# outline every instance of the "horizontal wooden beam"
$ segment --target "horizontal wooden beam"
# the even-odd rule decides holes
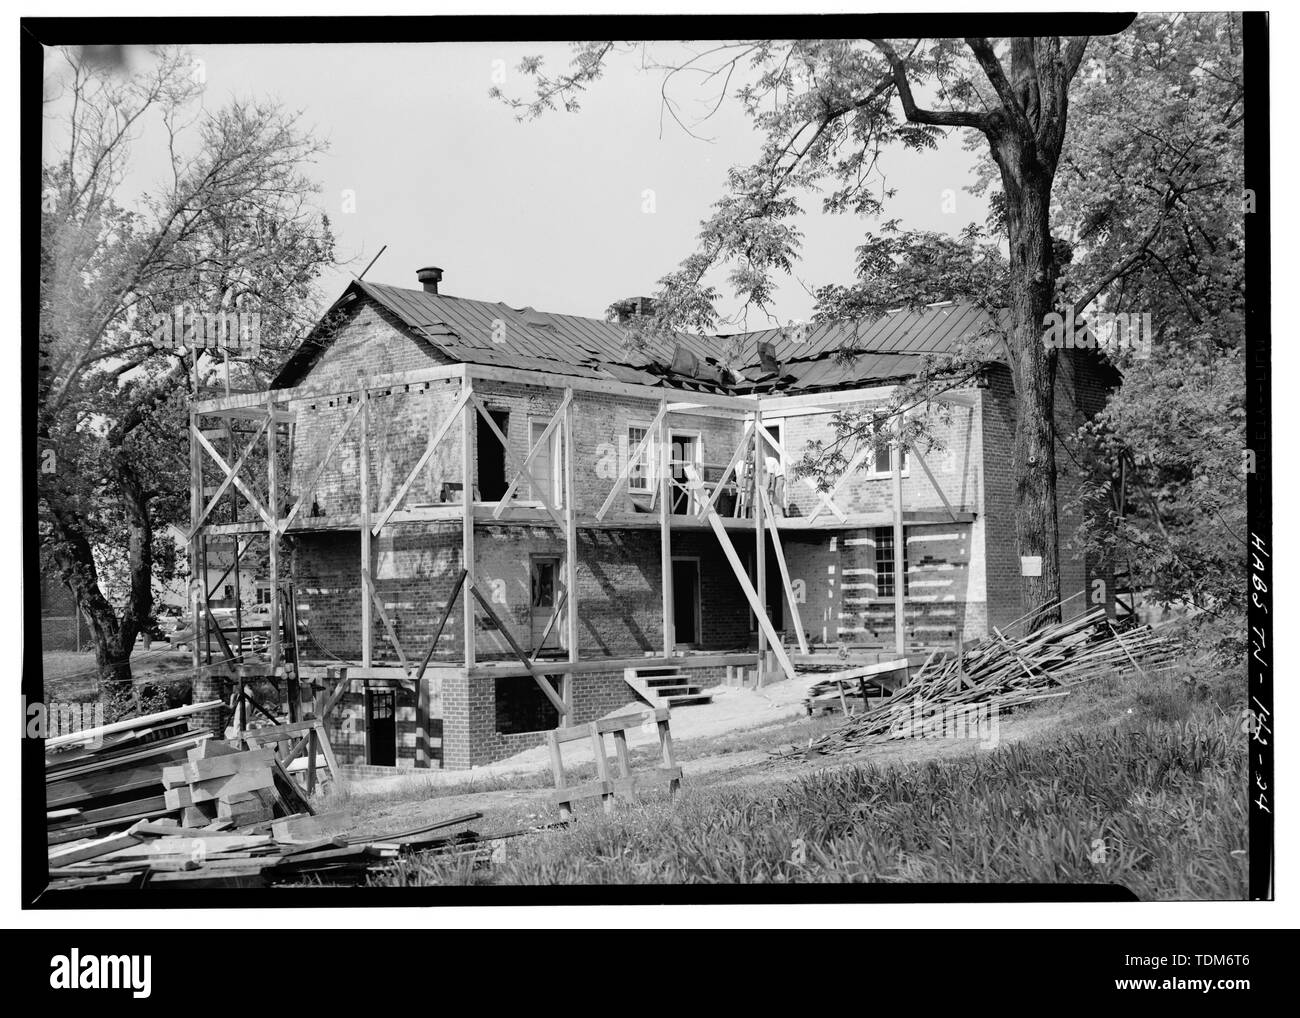
[[[669,657],[595,658],[575,662],[560,660],[537,660],[529,671],[512,662],[488,663],[481,664],[470,670],[470,678],[507,677],[528,674],[584,674],[607,671],[621,673],[630,668],[651,669],[673,667],[688,670],[698,668],[734,666],[754,666],[757,662],[757,654],[750,653],[693,654]]]

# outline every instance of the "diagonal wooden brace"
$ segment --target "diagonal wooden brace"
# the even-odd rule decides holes
[[[524,471],[511,449],[508,441],[491,416],[486,407],[476,395],[471,394],[470,399],[481,418],[485,421],[500,443],[502,447],[505,458],[512,468],[519,472]],[[565,523],[554,508],[545,501],[541,504],[555,524],[561,531],[565,531]]]
[[[351,428],[361,411],[362,403],[358,401],[340,430],[331,440],[322,459],[317,465],[310,478],[302,489],[302,493],[290,510],[281,525],[281,532],[286,531],[303,504],[309,493],[313,492],[320,477],[341,441]]]
[[[425,450],[371,530],[372,536],[378,536],[390,517],[402,503],[416,478],[424,468],[451,427],[456,422],[461,411],[473,394],[467,389],[462,389],[451,410],[427,445]],[[462,497],[468,499],[470,494],[464,493]]]
[[[468,589],[492,621],[505,639],[520,662],[533,678],[542,691],[557,709],[561,717],[567,716],[568,707],[542,674],[536,671],[533,663],[523,651],[509,630],[472,582],[467,582]]]
[[[191,432],[199,444],[208,454],[228,478],[256,510],[267,525],[272,535],[276,534],[278,528],[259,498],[228,464],[195,425],[191,425]]]
[[[554,431],[563,422],[563,416],[573,397],[572,390],[567,390],[564,398],[542,434],[534,444],[525,457],[522,468],[515,476],[493,511],[493,517],[499,519],[505,510],[524,476],[525,471],[541,449],[547,444]],[[570,450],[565,450],[564,455],[570,455]]]

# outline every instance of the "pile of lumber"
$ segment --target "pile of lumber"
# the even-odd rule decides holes
[[[204,827],[216,820],[229,820],[235,828],[311,810],[300,790],[279,764],[274,747],[242,751],[218,740],[208,740],[188,752],[188,762],[163,768],[162,779],[167,808],[181,811],[181,823],[187,827]]]
[[[320,721],[255,729],[228,743],[214,737],[211,731],[189,729],[193,714],[221,705],[211,701],[46,739],[47,837],[52,881],[65,887],[98,882],[130,882],[140,875],[194,871],[195,856],[212,860],[222,879],[257,882],[266,854],[278,855],[284,843],[298,844],[300,837],[278,842],[267,833],[271,824],[292,817],[310,817],[313,812],[308,796],[284,767],[305,745],[312,755],[319,749],[334,776],[336,766]],[[336,857],[296,859],[280,872],[315,872],[316,866],[337,869]],[[369,862],[394,856],[374,847],[344,853],[348,860]],[[331,844],[318,848],[319,852],[347,847]]]
[[[168,805],[163,777],[166,767],[186,762],[190,752],[201,748],[212,737],[209,731],[190,731],[189,717],[196,712],[218,706],[220,701],[210,701],[52,738],[45,742],[46,794],[50,845],[55,845],[122,830],[142,820],[153,820],[176,814],[176,807]]]
[[[1035,700],[1067,695],[1071,688],[1101,676],[1159,672],[1172,664],[1178,654],[1173,640],[1146,627],[1119,632],[1099,607],[1076,618],[1014,638],[994,628],[992,636],[958,653],[935,652],[915,674],[879,705],[847,718],[841,726],[811,742],[806,753],[834,753],[874,741],[922,736],[943,728],[937,721],[966,709],[973,714],[977,708],[986,717]]]
[[[359,839],[326,832],[318,817],[305,815],[276,820],[243,834],[218,829],[226,820],[198,829],[186,827],[173,820],[141,821],[123,831],[97,839],[54,848],[50,852],[50,892],[88,889],[210,889],[302,884],[353,885],[364,883],[374,871],[393,865],[401,856],[416,852],[481,851],[483,846],[520,832],[483,838],[471,830],[448,835],[447,830],[482,817],[478,812],[443,819],[412,830]]]

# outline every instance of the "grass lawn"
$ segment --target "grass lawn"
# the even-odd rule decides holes
[[[95,656],[92,651],[47,651],[42,654],[42,669],[46,700],[65,702],[89,702],[98,698],[98,675]],[[137,686],[170,682],[189,677],[191,670],[191,660],[187,654],[170,651],[165,642],[156,642],[149,652],[139,646],[130,657],[134,682]]]
[[[393,868],[377,881],[392,886],[451,883],[504,884],[755,882],[1068,882],[1121,884],[1142,899],[1241,899],[1247,894],[1246,743],[1234,711],[1237,685],[1216,672],[1210,683],[1184,677],[1117,680],[1022,713],[1032,717],[1058,713],[1043,733],[984,754],[884,765],[851,762],[792,779],[772,770],[758,783],[690,781],[677,799],[622,806],[611,816],[589,805],[568,829],[509,840],[490,866],[475,868],[467,858],[416,857]],[[702,754],[791,741],[787,728],[736,734],[690,750]],[[544,774],[526,778],[546,785]]]

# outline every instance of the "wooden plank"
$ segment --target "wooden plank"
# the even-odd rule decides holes
[[[231,477],[232,482],[258,513],[269,529],[275,530],[275,524],[259,497],[242,479],[235,475],[222,456],[200,432],[196,427],[192,427],[192,434],[199,445],[226,475]]]
[[[301,489],[301,493],[280,526],[281,533],[287,530],[308,497],[314,493],[318,481],[341,441],[345,437],[360,413],[362,403],[358,402],[353,408],[341,428],[332,438],[323,456]]]
[[[671,530],[671,434],[668,428],[667,402],[665,397],[658,415],[658,446],[660,542],[661,594],[663,651],[664,657],[673,657],[675,650],[675,620]]]
[[[752,472],[754,491],[752,510],[754,518],[755,584],[757,603],[756,613],[768,619],[766,577],[766,559],[763,502],[759,496],[766,485],[765,450],[761,437],[763,432],[761,406],[754,411],[754,435],[753,439],[754,457]],[[758,686],[762,686],[766,681],[768,629],[772,628],[758,625],[758,662],[757,666]],[[779,640],[774,637],[773,642],[779,644]]]
[[[902,452],[901,426],[904,417],[901,413],[896,420],[894,441],[891,446],[892,499],[893,503],[894,567],[895,651],[900,657],[905,655],[906,649],[905,591],[906,584],[905,565],[907,556],[903,520],[901,466]]]
[[[237,733],[236,738],[242,741],[254,743],[279,742],[289,737],[306,733],[319,723],[319,719],[311,719],[304,721],[261,728],[248,729]]]
[[[650,442],[652,435],[657,434],[663,417],[667,412],[667,401],[660,397],[660,408],[646,429],[645,434],[635,449],[629,456],[627,462],[623,464],[613,486],[595,515],[597,521],[603,520],[620,492],[626,496],[626,482],[633,464],[638,461]]]
[[[514,469],[519,471],[524,469],[519,463],[506,437],[502,432],[481,400],[471,393],[470,401],[500,444],[506,461]],[[544,499],[541,506],[557,528],[563,533],[565,526],[564,521],[552,506]]]
[[[715,510],[710,510],[707,517],[746,597],[757,618],[761,629],[771,644],[771,648],[787,677],[791,679],[795,678],[795,669],[779,639],[766,610],[752,585],[724,527],[719,519]]]
[[[569,710],[563,700],[541,674],[533,672],[531,662],[503,622],[475,586],[469,584],[467,588],[495,625],[521,663],[528,669],[538,686],[556,708],[562,718]]]
[[[907,442],[908,448],[913,459],[918,463],[941,500],[952,522],[959,522],[957,513],[931,471],[927,463],[919,450],[913,442]]]
[[[557,734],[555,731],[547,733],[547,742],[553,777],[557,793],[564,788],[564,773],[562,755]],[[572,814],[567,800],[554,800],[558,804],[561,820],[568,820]]]
[[[595,722],[602,734],[623,731],[644,725],[668,720],[670,716],[670,710],[666,708],[657,708],[652,710],[633,714],[601,719]]]
[[[362,666],[368,669],[372,664],[372,599],[364,577],[369,576],[372,565],[370,513],[371,513],[369,476],[370,460],[369,450],[370,414],[368,391],[364,386],[364,379],[360,399],[361,407],[359,441],[359,475],[358,479],[360,524],[360,572],[363,578],[361,589]]]
[[[223,702],[218,699],[172,709],[154,714],[128,719],[91,729],[87,729],[45,740],[44,745],[46,751],[68,745],[74,745],[94,740],[109,735],[141,728],[178,718],[182,718],[199,711],[221,706]]]
[[[190,784],[191,797],[194,804],[211,801],[239,793],[273,787],[273,771],[268,768],[263,770],[240,773]]]
[[[470,391],[463,389],[458,396],[452,408],[428,442],[423,453],[387,506],[380,514],[371,531],[374,536],[378,536],[393,514],[404,501],[411,486],[426,466],[465,406],[471,395]]]
[[[612,812],[614,807],[614,801],[603,737],[596,723],[592,722],[588,725],[597,775],[597,780],[611,789],[611,793],[603,796],[603,808],[606,813]]]
[[[218,504],[238,473],[243,469],[249,456],[258,443],[269,422],[264,419],[251,440],[236,461],[231,474],[227,475],[220,484],[206,506],[202,509],[197,520],[185,536],[187,541],[192,540],[204,522]]]
[[[565,591],[567,606],[565,617],[565,637],[568,661],[577,662],[580,656],[579,645],[578,545],[577,532],[576,449],[574,438],[574,420],[575,412],[572,389],[567,389],[562,439],[566,524]],[[566,716],[571,716],[573,705],[573,675],[566,672],[561,680],[561,696],[567,707]]]
[[[680,784],[683,772],[680,766],[671,768],[657,768],[646,771],[638,771],[628,776],[614,779],[612,783],[616,794],[629,798],[635,798],[638,792],[666,787],[672,792],[674,784]]]
[[[630,757],[627,744],[626,731],[620,729],[612,733],[614,741],[616,758],[620,778],[627,779],[631,774]]]
[[[72,845],[49,852],[48,859],[50,867],[71,865],[91,859],[102,857],[126,848],[140,844],[140,839],[130,833],[118,833],[87,843]]]
[[[564,788],[551,793],[551,801],[557,804],[564,804],[598,796],[603,797],[613,792],[612,782],[603,780],[598,780]]]
[[[239,773],[267,769],[275,757],[275,748],[264,748],[236,754],[219,756],[190,762],[182,766],[187,783],[195,783]]]
[[[397,636],[396,629],[389,618],[381,600],[378,595],[370,572],[367,568],[362,574],[363,587],[369,594],[379,615],[389,641],[397,655],[403,671],[409,673],[409,664],[404,651]]]
[[[471,590],[476,577],[475,564],[475,551],[474,484],[476,437],[475,430],[476,413],[468,400],[472,393],[472,380],[467,374],[462,381],[462,392],[465,396],[461,411],[462,439],[462,567],[466,572],[466,582]],[[476,643],[475,614],[472,597],[463,596],[463,658],[466,669],[472,669],[476,662]]]
[[[764,510],[781,576],[784,590],[794,625],[797,640],[801,653],[810,653],[807,641],[793,589],[791,578],[769,498],[765,490],[761,494]]]
[[[539,451],[547,444],[556,427],[562,423],[573,397],[572,388],[566,388],[564,396],[558,409],[541,435],[529,450],[524,459],[522,466],[493,510],[493,517],[498,518],[512,499],[515,491],[523,478],[526,470]]]
[[[422,679],[435,651],[440,638],[453,609],[456,599],[460,593],[468,573],[463,567],[459,572],[456,581],[445,605],[427,651],[416,673],[415,678],[418,683]]]

